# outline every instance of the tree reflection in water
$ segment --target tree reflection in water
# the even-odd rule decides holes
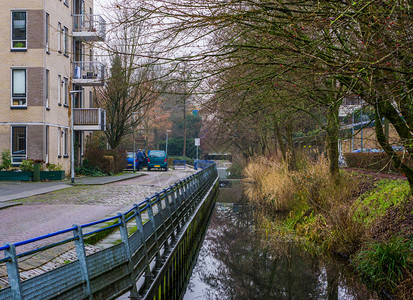
[[[245,205],[217,203],[204,243],[202,247],[185,296],[184,300],[197,299],[355,299],[376,299],[361,285],[354,280],[344,275],[343,269],[344,265],[336,262],[329,264],[305,254],[291,243],[282,240],[276,247],[266,245],[254,229],[254,213],[251,208]]]

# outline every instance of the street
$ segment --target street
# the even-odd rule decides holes
[[[84,224],[115,215],[119,212],[128,210],[133,204],[142,202],[144,199],[182,179],[194,172],[193,170],[175,170],[166,172],[161,171],[143,172],[145,176],[104,185],[75,186],[44,194],[17,200],[24,205],[22,205],[0,210],[0,245],[9,242],[16,242],[68,228],[75,224]]]

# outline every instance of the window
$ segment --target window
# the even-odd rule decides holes
[[[64,27],[63,30],[64,41],[63,46],[63,53],[66,55],[68,55],[68,43],[69,45],[68,37],[69,39],[68,34],[68,28],[66,27]]]
[[[64,148],[63,146],[64,155],[67,156],[68,156],[68,129],[66,128],[65,127],[63,136],[63,140]]]
[[[61,105],[61,99],[62,101],[61,93],[62,87],[61,89],[62,85],[62,80],[61,75],[58,75],[57,90],[57,94],[58,104]]]
[[[12,106],[26,106],[26,69],[12,69]]]
[[[45,40],[46,51],[49,52],[49,48],[50,34],[50,16],[47,12],[46,15],[46,30],[45,34],[46,42]]]
[[[93,108],[93,92],[91,91],[89,91],[89,108]]]
[[[58,137],[57,144],[57,151],[58,157],[61,157],[62,153],[61,155],[61,145],[62,135],[63,133],[61,129],[59,128],[57,128],[58,132],[57,137]]]
[[[21,127],[13,126],[12,129],[12,162],[15,163],[21,163],[25,158],[26,160],[26,127]]]
[[[50,94],[49,87],[50,89],[50,84],[49,80],[50,82],[49,70],[46,70],[46,74],[45,87],[45,95],[46,99],[44,100],[46,100],[45,104],[46,108],[49,108],[49,100]]]
[[[18,11],[13,11],[12,14],[12,46],[11,44],[12,49],[27,49],[27,40],[26,31],[27,27],[26,12]]]
[[[60,22],[58,22],[58,52],[61,53],[62,51],[62,38],[63,34],[62,30],[62,26]]]
[[[65,77],[64,80],[64,105],[66,105],[67,107],[68,103],[68,78]]]
[[[45,161],[47,163],[49,163],[49,126],[46,126],[45,131],[45,138],[46,142],[45,153],[46,154],[45,157],[46,158]]]

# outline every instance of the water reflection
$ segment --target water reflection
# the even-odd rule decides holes
[[[280,241],[275,247],[267,245],[255,230],[254,217],[254,212],[249,206],[239,203],[218,203],[215,210],[203,245],[184,298],[185,300],[196,299],[364,299],[375,299],[362,285],[344,275],[342,264],[336,263],[331,265],[303,253],[296,247],[287,241]]]

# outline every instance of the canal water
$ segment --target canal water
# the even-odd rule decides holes
[[[240,186],[237,184],[229,188],[221,188],[217,201],[198,259],[192,273],[185,295],[183,300],[202,299],[326,299],[330,300],[339,299],[379,299],[356,280],[344,262],[334,261],[327,261],[310,255],[304,252],[291,242],[281,239],[276,245],[267,243],[265,237],[255,226],[254,213],[253,209],[247,205]]]

